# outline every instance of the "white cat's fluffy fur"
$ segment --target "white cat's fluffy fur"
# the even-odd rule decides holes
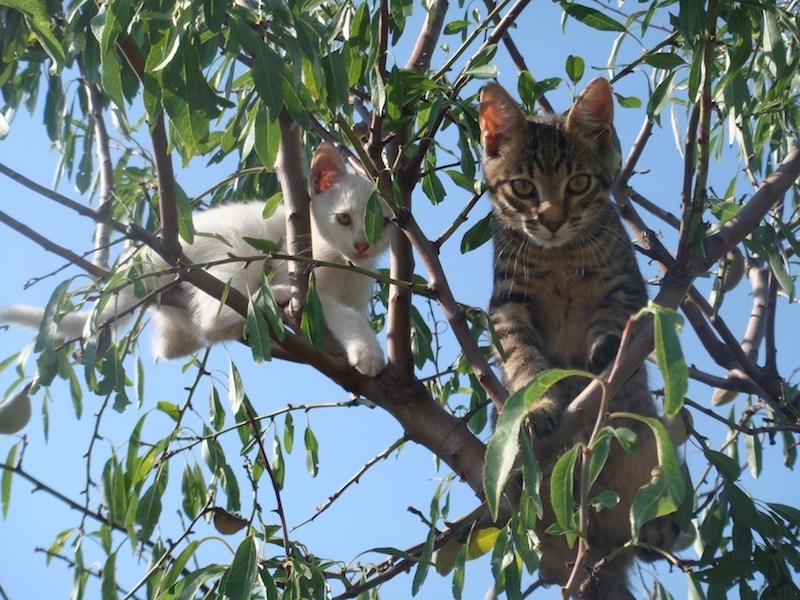
[[[325,143],[316,152],[312,161],[310,185],[313,258],[326,262],[355,265],[368,270],[374,270],[377,259],[389,246],[388,226],[384,228],[379,240],[374,245],[367,242],[364,226],[365,207],[374,190],[373,183],[347,171],[345,163],[332,145]],[[385,365],[383,352],[369,324],[367,312],[374,285],[373,279],[351,271],[330,267],[316,267],[314,273],[327,328],[343,348],[351,365],[364,374],[375,376]],[[188,355],[203,347],[227,340],[239,339],[243,332],[244,318],[227,306],[220,307],[220,301],[186,283],[180,285],[181,299],[187,308],[161,305],[151,307],[153,331],[153,349],[156,356],[170,358]],[[252,256],[257,253],[243,238],[267,239],[286,249],[285,216],[283,205],[268,219],[263,219],[264,201],[219,206],[194,215],[195,230],[212,236],[196,236],[193,244],[184,247],[184,252],[193,264],[203,264],[226,259],[230,256]],[[267,264],[262,260],[247,264],[237,261],[210,266],[208,272],[247,296],[258,292],[263,272],[272,272],[271,291],[280,305],[289,300],[289,281],[284,261]],[[0,308],[0,323],[38,328],[44,315],[44,308],[26,305],[12,305]],[[103,309],[97,320],[100,324],[139,302],[133,295],[133,286],[125,286]],[[58,324],[57,335],[68,339],[81,337],[91,313],[67,313]],[[146,258],[156,272],[167,265],[151,251]],[[171,276],[160,276],[154,281],[145,277],[148,287],[167,284]],[[391,213],[381,199],[384,217],[388,219]]]

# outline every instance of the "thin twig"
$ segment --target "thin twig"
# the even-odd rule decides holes
[[[261,433],[251,412],[247,404],[242,404],[248,418],[253,434],[253,436],[259,448],[259,455],[263,466],[267,472],[270,478],[276,499],[276,511],[279,517],[284,534],[283,538],[283,542],[287,562],[291,557],[291,548],[289,540],[289,530],[287,524],[280,492],[280,488],[270,465],[261,437]]]
[[[84,270],[96,278],[101,278],[106,274],[106,270],[71,251],[63,247],[56,244],[49,239],[42,235],[0,210],[0,221],[39,245],[44,249],[61,257]]]

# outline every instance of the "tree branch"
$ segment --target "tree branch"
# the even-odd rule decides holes
[[[274,170],[279,178],[285,207],[286,223],[287,255],[311,258],[313,254],[309,207],[310,201],[307,186],[302,174],[302,157],[301,132],[288,113],[284,108],[279,117],[280,137],[280,147]],[[296,320],[299,316],[306,296],[310,268],[308,264],[290,258],[287,262],[291,291],[290,312]]]

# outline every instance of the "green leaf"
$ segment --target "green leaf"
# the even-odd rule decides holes
[[[673,83],[675,75],[675,71],[671,71],[659,85],[655,89],[648,102],[646,112],[649,119],[653,119],[658,116],[671,99],[674,87]]]
[[[371,244],[376,243],[380,238],[384,225],[384,217],[377,193],[373,193],[370,197],[365,207],[364,224],[366,239]]]
[[[116,585],[116,561],[117,553],[113,551],[107,558],[102,570],[101,583],[101,598],[104,600],[116,600],[118,596]]]
[[[235,364],[231,360],[229,371],[229,383],[228,398],[232,413],[234,414],[238,413],[244,399],[245,393],[244,387],[242,381],[241,376]]]
[[[281,246],[272,241],[258,238],[254,238],[247,236],[243,236],[241,239],[260,253],[267,255],[281,251]]]
[[[654,315],[654,338],[657,362],[664,381],[665,390],[664,411],[670,415],[676,415],[682,407],[684,398],[688,390],[688,368],[685,362],[678,336],[683,324],[683,317],[673,310],[664,308],[650,301],[646,310]]]
[[[272,171],[274,168],[280,144],[280,127],[277,119],[272,116],[267,108],[257,101],[255,105],[255,118],[254,131],[255,135],[254,146],[257,154],[262,164],[267,170]]]
[[[319,444],[310,426],[307,426],[305,430],[304,435],[306,466],[311,477],[315,477],[318,473],[319,455]]]
[[[0,505],[2,510],[4,520],[7,516],[10,504],[10,496],[12,487],[13,475],[13,471],[9,469],[4,469],[0,481]],[[16,442],[10,449],[4,464],[10,467],[15,466],[16,456],[18,448],[20,442]]]
[[[677,54],[670,52],[659,52],[652,54],[645,54],[642,58],[643,62],[653,67],[665,70],[670,70],[686,64],[684,60]]]
[[[574,445],[557,460],[551,476],[551,503],[558,523],[564,531],[577,529],[577,522],[574,508],[575,504],[573,489],[575,466],[581,449],[581,445]]]
[[[419,592],[425,580],[430,567],[432,563],[431,562],[436,534],[436,530],[431,527],[425,542],[420,556],[417,565],[412,583],[411,595],[414,596]]]
[[[785,74],[787,65],[786,58],[786,48],[777,19],[775,8],[770,8],[763,11],[764,26],[762,39],[763,43],[763,54],[772,77],[781,77]]]
[[[252,58],[252,64],[250,70],[256,90],[260,99],[267,107],[269,115],[278,115],[282,107],[283,101],[281,93],[281,75],[284,63],[278,54],[268,45],[251,29],[250,24],[237,17],[231,20],[235,26],[241,42]]]
[[[256,364],[261,364],[265,361],[271,360],[271,344],[269,326],[261,310],[255,306],[252,296],[248,300],[248,310],[245,328],[245,337],[250,347],[254,360]]]
[[[160,582],[160,589],[166,590],[173,586],[182,575],[183,570],[200,545],[201,541],[197,540],[192,540],[181,552],[171,565],[169,570]]]
[[[5,6],[23,13],[34,35],[50,58],[53,60],[54,64],[50,71],[53,76],[60,73],[66,62],[65,52],[60,42],[52,33],[50,17],[47,6],[43,1],[33,0],[0,0],[0,6]]]
[[[740,475],[740,468],[738,462],[724,454],[711,449],[704,449],[704,455],[723,477],[727,481],[732,482],[737,480]]]
[[[571,2],[560,2],[562,9],[570,16],[590,27],[601,31],[626,32],[625,26],[607,15],[595,9]]]
[[[142,496],[137,507],[135,521],[142,527],[138,534],[141,540],[149,540],[159,521],[162,510],[162,497],[166,482],[162,482],[162,477],[157,476],[155,482],[146,491]]]
[[[675,512],[683,501],[685,490],[681,464],[672,441],[666,429],[660,419],[631,413],[613,413],[612,417],[627,418],[635,420],[647,425],[654,435],[658,459],[658,466],[654,471],[651,482],[645,485],[638,491],[630,510],[632,538],[637,540],[640,527],[648,521]]]
[[[294,438],[294,430],[293,417],[291,412],[287,412],[284,421],[284,428],[283,443],[286,450],[287,454],[291,454],[293,448]]]
[[[493,212],[491,210],[486,216],[481,219],[466,232],[463,237],[461,243],[461,253],[464,254],[481,246],[490,240],[492,235]]]
[[[164,401],[158,401],[156,409],[164,413],[177,423],[180,418],[180,411],[179,407],[175,404],[170,402]]]
[[[564,378],[572,376],[594,377],[586,372],[571,370],[548,370],[537,374],[528,386],[517,391],[507,400],[497,422],[496,430],[488,445],[484,470],[484,485],[487,504],[493,517],[497,518],[500,500],[506,483],[513,467],[518,449],[518,440],[521,423],[535,402],[539,398],[553,385]]]
[[[228,598],[251,598],[258,572],[257,561],[258,555],[254,535],[249,535],[243,539],[238,548],[231,564],[227,571],[223,591]]]
[[[176,585],[174,590],[178,593],[174,600],[194,600],[203,584],[211,579],[216,579],[225,573],[225,568],[220,565],[212,564],[201,568],[185,576]]]
[[[585,63],[581,56],[568,55],[566,62],[566,72],[573,84],[577,84],[583,77],[585,70]]]
[[[309,276],[307,293],[301,321],[301,329],[311,342],[314,349],[320,349],[324,342],[325,323],[321,301],[317,292],[313,271]]]

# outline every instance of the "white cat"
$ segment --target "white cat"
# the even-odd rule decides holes
[[[374,270],[377,259],[389,246],[389,227],[384,227],[377,242],[372,245],[367,241],[364,222],[367,202],[375,191],[372,183],[347,171],[346,164],[332,145],[323,142],[312,159],[310,185],[313,259],[345,265],[352,264],[367,270]],[[314,276],[327,328],[343,348],[351,365],[366,375],[376,375],[385,365],[383,353],[368,320],[367,312],[374,285],[372,278],[354,272],[332,267],[315,267]],[[153,324],[153,348],[156,356],[170,358],[189,355],[201,348],[221,341],[238,339],[242,336],[245,320],[241,315],[190,284],[179,285],[179,297],[186,308],[162,305],[150,307]],[[195,264],[204,264],[235,257],[253,256],[258,252],[242,238],[266,239],[286,249],[285,211],[282,205],[269,219],[263,219],[264,201],[217,206],[194,216],[196,232],[210,235],[196,237],[193,243],[184,247],[184,254]],[[289,281],[285,262],[260,260],[249,263],[236,261],[210,266],[207,271],[223,282],[231,281],[231,287],[247,295],[254,295],[259,289],[262,273],[274,271],[270,287],[278,304],[286,304],[289,299]],[[12,305],[0,308],[0,323],[38,328],[44,315],[44,308],[26,305]],[[97,322],[101,323],[132,307],[138,302],[133,293],[133,286],[127,285],[101,311]],[[69,339],[81,337],[91,313],[67,313],[57,325],[57,336]],[[167,265],[154,253],[146,251],[145,269],[151,263],[154,273]],[[164,275],[144,280],[150,289],[169,283],[173,276]],[[392,215],[388,206],[380,198],[385,224]]]

